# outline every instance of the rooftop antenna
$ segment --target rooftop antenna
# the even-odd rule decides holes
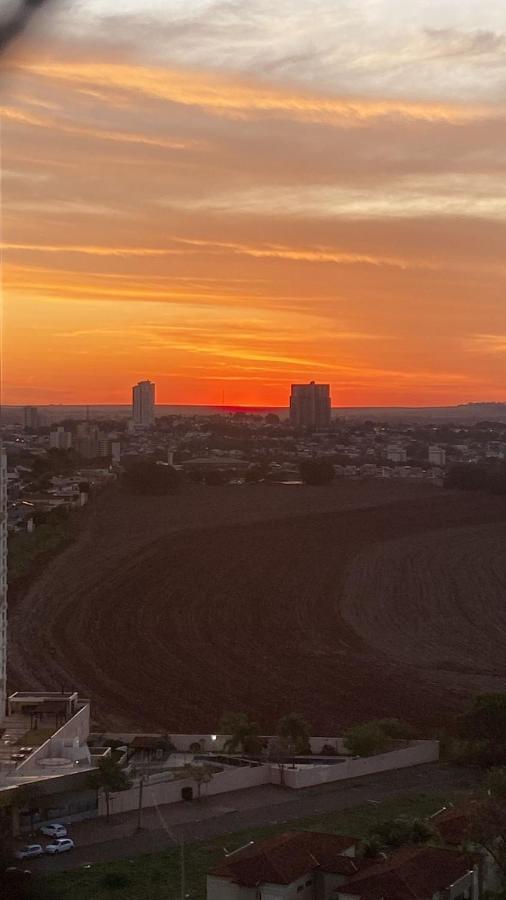
[[[246,844],[232,851],[228,851],[226,847],[223,847],[224,852],[227,858],[233,855],[238,853],[243,850],[255,844],[255,842],[252,840]]]

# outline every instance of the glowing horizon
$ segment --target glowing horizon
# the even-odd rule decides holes
[[[500,75],[506,37],[500,29],[502,5],[464,0],[458,12],[445,0],[434,10],[414,6],[400,15],[395,0],[362,1],[338,12],[332,0],[316,0],[312,13],[298,0],[282,0],[274,10],[262,0],[230,5],[203,0],[129,1],[120,17],[109,0],[92,0],[87,11],[50,4],[38,44],[29,32],[4,60],[0,80],[3,133],[3,270],[5,337],[3,401],[7,405],[128,405],[132,385],[146,376],[157,383],[158,404],[220,406],[224,387],[229,407],[286,407],[291,382],[329,382],[334,407],[450,406],[470,401],[506,401],[506,306],[504,299],[506,230],[504,86]]]

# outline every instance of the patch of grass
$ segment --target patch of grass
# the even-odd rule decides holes
[[[29,575],[34,565],[40,557],[56,554],[65,548],[72,540],[67,523],[64,521],[39,525],[33,533],[20,532],[10,536],[8,545],[9,577],[12,582]]]
[[[455,797],[455,793],[447,794],[418,794],[384,801],[377,805],[367,804],[352,809],[305,818],[281,825],[256,828],[222,836],[209,841],[187,845],[185,851],[187,893],[192,900],[204,900],[206,893],[206,872],[223,857],[223,848],[234,850],[252,840],[256,841],[287,830],[303,829],[345,834],[365,838],[381,822],[400,816],[423,818],[431,815]],[[176,847],[163,852],[94,866],[90,869],[64,872],[43,878],[48,895],[59,900],[118,900],[138,900],[143,897],[153,900],[176,900],[179,896],[180,852]]]

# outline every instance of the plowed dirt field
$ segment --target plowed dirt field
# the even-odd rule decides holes
[[[395,714],[419,724],[440,722],[472,692],[484,689],[506,690],[506,498],[446,492],[413,483],[343,482],[327,488],[258,485],[210,488],[189,486],[170,498],[138,498],[112,488],[86,511],[79,540],[53,561],[29,587],[12,592],[9,620],[10,688],[75,688],[92,699],[95,719],[107,727],[193,732],[214,730],[223,710],[248,711],[268,730],[280,715],[295,709],[308,717],[315,733],[332,734],[352,721]]]

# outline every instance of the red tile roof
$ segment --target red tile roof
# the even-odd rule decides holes
[[[358,869],[351,858],[345,858],[342,853],[360,842],[358,838],[315,832],[288,832],[245,848],[228,856],[208,874],[218,877],[227,878],[242,886],[255,886],[262,883],[290,884],[305,874],[321,867],[326,871],[350,875]]]
[[[431,900],[435,893],[445,890],[472,870],[474,866],[472,858],[468,855],[441,848],[406,848],[398,851],[385,861],[372,866],[364,872],[359,872],[340,887],[339,891],[364,900]]]
[[[470,830],[472,823],[473,816],[479,809],[481,805],[478,801],[470,801],[465,806],[451,807],[446,808],[440,811],[431,817],[431,822],[437,830],[444,842],[455,846],[462,845],[468,839]]]

